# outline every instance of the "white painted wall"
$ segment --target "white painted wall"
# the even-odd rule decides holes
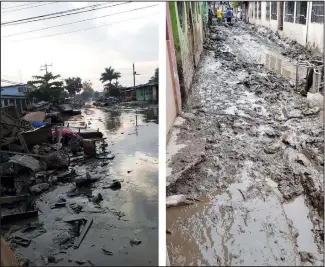
[[[298,24],[296,23],[284,22],[283,27],[283,36],[286,37],[291,38],[289,39],[295,40],[300,44],[304,46],[306,45],[306,41],[307,27],[306,25]]]
[[[311,23],[311,18],[312,2],[308,2],[307,9],[307,25],[292,23],[284,21],[283,24],[283,31],[279,31],[279,35],[295,40],[300,44],[319,51],[323,54],[324,30],[324,23]],[[272,31],[277,32],[278,30],[278,21],[270,19],[270,21],[266,20],[266,2],[261,2],[261,19],[255,19],[255,2],[249,2],[249,15],[251,10],[253,10],[253,18],[249,16],[249,23],[264,26],[271,29]],[[279,6],[279,2],[277,8],[279,15],[280,4]],[[284,6],[284,17],[285,15],[285,4]],[[295,8],[294,14],[296,11],[296,6]],[[271,11],[271,5],[270,8]]]

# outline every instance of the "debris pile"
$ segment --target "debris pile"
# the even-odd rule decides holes
[[[92,104],[97,107],[101,107],[112,106],[119,103],[121,101],[118,98],[114,97],[102,97],[98,99]]]
[[[85,140],[88,138],[101,137],[102,133],[93,131],[81,132],[79,128],[77,132],[70,127],[65,127],[59,124],[53,123],[51,121],[45,122],[47,117],[52,118],[60,118],[61,115],[50,110],[52,104],[43,101],[38,103],[30,105],[28,113],[21,117],[14,106],[4,107],[1,108],[1,137],[0,141],[1,163],[1,195],[2,213],[1,222],[27,218],[25,217],[37,216],[38,211],[35,207],[35,201],[33,197],[46,191],[59,182],[71,180],[77,176],[75,170],[71,168],[77,164],[83,164],[88,160],[99,158],[97,155],[112,157],[111,153],[102,148],[103,144],[96,151],[96,144],[95,140]],[[86,179],[77,177],[75,183],[78,186],[92,182],[96,180],[91,178],[88,172]],[[87,144],[92,142],[93,148],[93,153],[89,154]],[[62,110],[68,106],[64,105],[61,110]],[[104,139],[99,139],[104,143]],[[56,207],[64,204],[60,203]]]

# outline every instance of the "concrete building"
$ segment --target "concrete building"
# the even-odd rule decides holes
[[[189,92],[191,87],[194,70],[198,65],[203,48],[204,32],[204,22],[202,8],[206,14],[207,9],[205,4],[205,8],[198,2],[168,2],[174,43],[178,72],[182,97],[184,100]]]
[[[26,93],[30,91],[30,88],[25,84],[16,84],[18,85],[2,86],[1,89],[1,107],[4,107],[10,105],[15,105],[21,113],[29,105],[27,104],[33,103],[34,100],[27,97]]]
[[[167,24],[167,32],[166,37],[167,49],[166,53],[167,61],[167,84],[166,93],[167,97],[166,101],[167,107],[167,136],[171,128],[176,117],[181,111],[182,102],[186,101],[187,96],[190,92],[195,68],[198,66],[203,49],[204,38],[208,34],[209,12],[209,7],[207,1],[201,2],[170,2],[166,4]]]
[[[324,30],[324,1],[302,1],[260,2],[254,1],[256,2],[249,2],[248,15],[248,22],[253,24],[260,25],[270,28],[272,31],[277,32],[283,37],[287,37],[296,41],[300,44],[322,54],[323,54]]]
[[[151,84],[144,84],[133,87],[122,88],[121,91],[121,97],[126,101],[130,101],[134,100],[141,101],[149,101],[158,102],[158,83],[153,83]]]

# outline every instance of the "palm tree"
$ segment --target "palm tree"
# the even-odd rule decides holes
[[[116,76],[116,74],[113,68],[109,67],[110,68],[105,68],[105,72],[101,74],[100,82],[101,80],[103,84],[104,83],[108,81],[109,81],[110,85],[113,79],[117,79]]]
[[[121,76],[121,73],[119,72],[114,72],[114,79],[116,80],[116,84],[118,82],[118,78],[122,77]]]

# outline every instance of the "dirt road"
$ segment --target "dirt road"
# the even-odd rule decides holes
[[[168,163],[167,195],[183,194],[198,197],[201,201],[189,206],[182,206],[167,209],[167,228],[173,233],[167,236],[168,253],[172,265],[290,265],[323,265],[323,167],[324,155],[323,124],[319,110],[307,108],[307,100],[294,90],[295,72],[294,59],[305,59],[311,56],[303,49],[292,42],[282,40],[277,36],[264,29],[241,24],[232,27],[214,26],[210,38],[207,42],[195,75],[191,93],[181,121],[174,130],[177,134],[172,137],[170,146],[179,149]]]

